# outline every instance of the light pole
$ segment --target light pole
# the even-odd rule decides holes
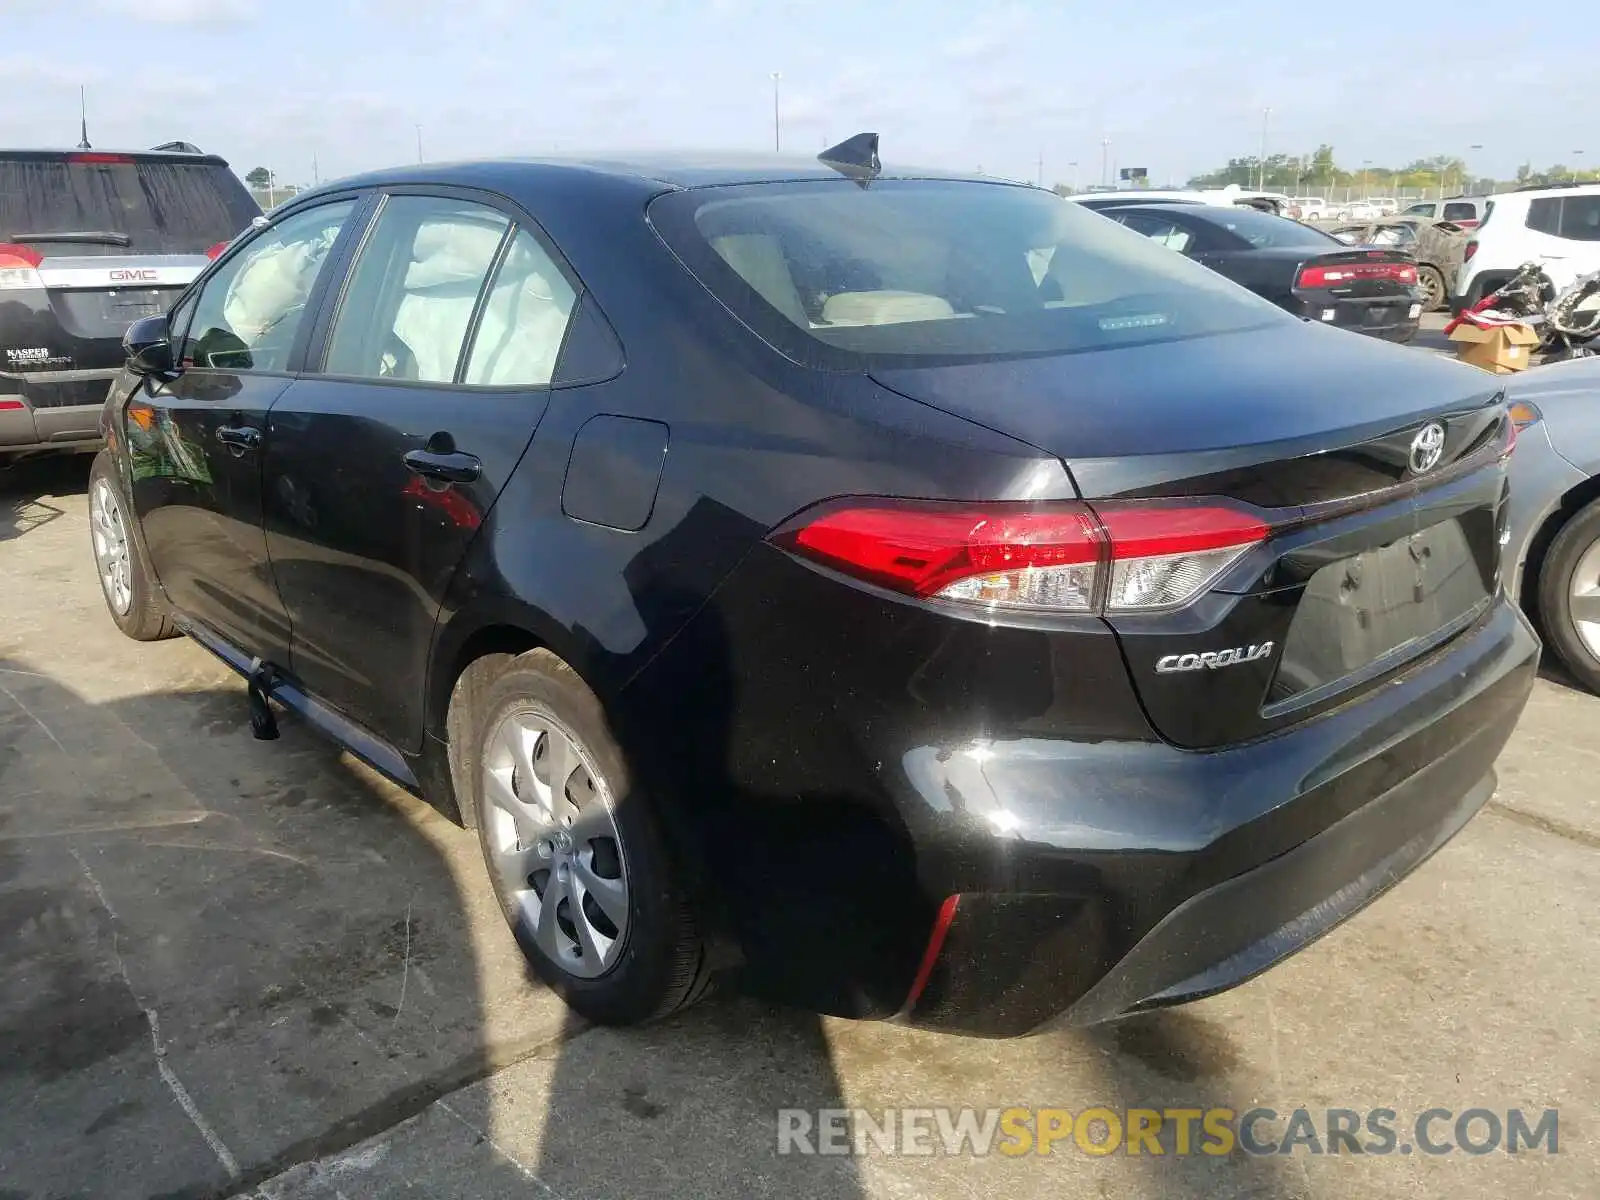
[[[416,133],[417,161],[420,165],[423,161],[422,125],[416,123],[415,128]]]
[[[1265,191],[1265,183],[1266,159],[1271,110],[1269,106],[1263,109],[1263,120],[1260,159],[1259,160],[1259,175],[1258,190]]]
[[[1462,162],[1458,186],[1463,193],[1469,191],[1471,179],[1467,164],[1464,159]],[[1483,144],[1472,144],[1468,146],[1469,152],[1478,152],[1484,149]]]
[[[775,153],[781,153],[780,89],[781,72],[773,71],[771,75],[773,87],[773,128]]]
[[[1044,172],[1044,152],[1042,148],[1039,153],[1037,183],[1039,187],[1043,188]]]
[[[1110,185],[1109,153],[1112,143],[1110,138],[1102,138],[1102,185]]]
[[[1580,162],[1585,150],[1580,149],[1576,149],[1571,152],[1575,160],[1575,164],[1573,173],[1575,182],[1582,174],[1582,170]]]
[[[1079,165],[1077,161],[1071,161],[1068,163],[1069,173],[1069,192],[1076,193],[1078,189],[1078,167]]]
[[[1371,160],[1363,160],[1362,165],[1362,198],[1364,202],[1368,197],[1368,169],[1371,164]]]

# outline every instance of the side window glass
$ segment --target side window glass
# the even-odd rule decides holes
[[[575,292],[538,242],[527,230],[519,230],[500,266],[484,307],[467,363],[465,383],[486,386],[543,386],[550,382],[574,306]]]
[[[1194,238],[1193,232],[1171,221],[1142,214],[1129,217],[1125,224],[1152,240],[1181,253],[1186,253],[1191,249]]]
[[[195,313],[200,293],[195,292],[188,295],[172,310],[168,317],[169,338],[174,347],[181,347],[187,334],[189,326]]]
[[[302,211],[266,229],[237,252],[203,287],[182,345],[182,362],[198,367],[234,371],[285,371],[310,294],[343,225],[354,208],[354,201],[344,201]]]
[[[329,340],[324,369],[325,373],[365,378],[450,384],[455,378],[472,315],[510,224],[502,214],[480,205],[442,197],[394,196],[386,201],[352,271]]]
[[[1555,235],[1559,232],[1560,210],[1560,200],[1555,198],[1539,198],[1530,201],[1526,221],[1526,227],[1535,231]]]
[[[1562,205],[1559,235],[1564,238],[1589,242],[1600,241],[1600,195],[1566,196]]]

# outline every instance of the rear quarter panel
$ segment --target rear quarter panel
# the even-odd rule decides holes
[[[1510,541],[1506,547],[1507,579],[1520,591],[1526,585],[1525,570],[1530,559],[1553,532],[1551,524],[1561,514],[1563,498],[1574,489],[1600,473],[1600,359],[1585,359],[1541,367],[1513,378],[1507,389],[1508,400],[1526,400],[1539,408],[1543,420],[1522,433],[1511,464]]]

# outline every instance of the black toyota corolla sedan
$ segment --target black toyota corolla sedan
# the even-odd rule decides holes
[[[1492,376],[1308,324],[1142,236],[1036,188],[883,169],[866,135],[814,161],[488,162],[393,169],[302,194],[229,248],[166,314],[133,326],[90,488],[94,555],[113,620],[135,639],[186,633],[238,670],[258,737],[286,707],[476,830],[502,910],[538,974],[589,1019],[624,1024],[672,1013],[724,974],[756,993],[831,1012],[996,1035],[1103,1020],[1237,985],[1349,916],[1440,847],[1491,795],[1493,763],[1531,690],[1538,645],[1500,585],[1506,461],[1515,434]]]

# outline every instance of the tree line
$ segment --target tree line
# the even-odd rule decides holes
[[[1472,174],[1463,158],[1443,155],[1420,159],[1399,167],[1367,163],[1353,169],[1339,166],[1335,159],[1333,146],[1324,144],[1308,155],[1275,154],[1265,157],[1250,156],[1231,158],[1224,167],[1192,177],[1187,186],[1198,188],[1222,187],[1231,184],[1279,192],[1297,193],[1305,189],[1366,187],[1387,190],[1441,190],[1470,194],[1486,194],[1513,182],[1519,186],[1539,186],[1572,181],[1600,182],[1600,169],[1582,169],[1558,163],[1540,171],[1527,164],[1519,168],[1514,181],[1504,181]]]

